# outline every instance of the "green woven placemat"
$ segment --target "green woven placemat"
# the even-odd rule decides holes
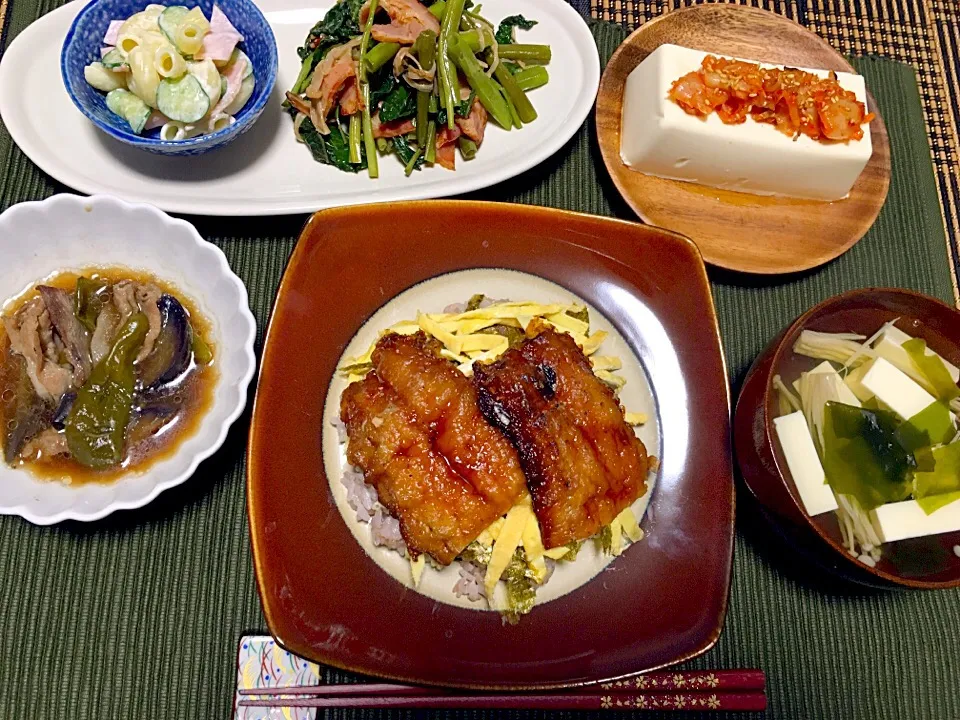
[[[186,485],[167,492],[147,508],[121,513],[99,523],[37,528],[17,518],[0,518],[0,718],[119,719],[229,717],[235,678],[235,642],[242,632],[264,628],[254,584],[244,504],[243,461],[247,416],[232,429],[226,444]],[[760,667],[768,673],[771,718],[960,718],[960,695],[954,690],[959,667],[957,608],[960,592],[884,593],[837,587],[801,567],[756,523],[741,503],[729,615],[718,646],[690,667]],[[874,229],[850,252],[825,268],[800,276],[760,279],[713,272],[714,289],[734,387],[757,352],[789,319],[820,299],[857,285],[901,285],[949,299],[951,290],[935,187],[913,70],[890,62],[860,60],[855,63],[879,101],[891,138],[894,171],[889,200]],[[589,123],[566,148],[542,167],[479,197],[531,203],[631,217],[606,179]],[[283,266],[304,218],[227,221],[193,218],[201,233],[221,246],[250,291],[252,308],[263,329]],[[4,131],[0,132],[0,207],[46,196],[60,189],[25,160]],[[624,36],[621,28],[600,23],[593,28],[604,61]],[[14,33],[47,8],[16,3],[12,16]],[[416,713],[445,720],[476,719],[476,712]],[[497,717],[544,720],[547,714],[506,712]],[[348,720],[369,719],[374,713],[341,713]]]

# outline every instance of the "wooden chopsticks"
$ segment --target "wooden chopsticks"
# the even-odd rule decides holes
[[[529,693],[484,693],[384,683],[299,686],[241,689],[238,707],[267,707],[468,709],[627,710],[647,709],[705,711],[763,711],[766,705],[764,672],[757,670],[717,670],[655,673],[573,690]]]

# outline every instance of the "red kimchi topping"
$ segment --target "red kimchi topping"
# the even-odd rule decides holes
[[[725,124],[742,124],[748,116],[759,122],[773,124],[778,130],[791,137],[806,135],[815,140],[843,141],[860,140],[863,136],[862,125],[871,121],[875,115],[866,112],[864,104],[858,101],[854,93],[841,87],[834,72],[825,78],[797,69],[762,69],[758,64],[707,56],[699,69],[674,81],[668,96],[689,114],[705,118],[715,111]]]

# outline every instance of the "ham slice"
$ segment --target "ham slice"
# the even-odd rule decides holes
[[[357,74],[357,64],[352,58],[352,50],[360,44],[360,38],[356,38],[345,44],[331,48],[313,71],[310,83],[305,92],[307,97],[316,101],[311,119],[318,131],[325,135],[329,133],[329,128],[326,123],[326,118],[349,82],[353,81]]]
[[[437,137],[436,162],[443,167],[451,171],[455,171],[456,153],[456,146],[454,144],[461,134],[461,131],[459,127],[452,129],[445,127],[438,132]]]
[[[239,32],[232,24],[229,19],[220,9],[217,5],[213,5],[210,21],[210,32],[213,34],[226,34],[230,33],[238,35],[242,41],[242,36]]]
[[[237,96],[240,90],[245,70],[246,63],[242,56],[232,63],[224,77],[227,79],[227,85],[226,92],[222,95],[217,104],[209,113],[209,127],[212,131],[214,122],[222,115],[223,109],[230,105]]]
[[[229,60],[237,44],[243,41],[243,37],[217,5],[213,5],[210,21],[210,32],[204,36],[202,46],[199,52],[195,55],[195,59],[209,59],[224,62]]]
[[[108,28],[104,36],[103,41],[105,45],[114,46],[117,44],[118,36],[120,28],[124,24],[125,20],[112,20],[109,24]]]
[[[407,119],[397,120],[381,123],[378,113],[371,118],[373,134],[374,138],[390,138],[405,135],[415,130],[415,124],[413,119]]]
[[[466,118],[456,117],[455,122],[462,134],[480,146],[483,140],[488,119],[488,113],[479,101],[475,97],[470,112]]]
[[[440,29],[440,23],[419,0],[381,0],[378,7],[385,10],[391,20],[390,25],[373,24],[371,34],[379,42],[392,42],[411,45],[424,30],[431,30],[438,34]],[[361,7],[359,19],[361,27],[366,23],[369,15],[370,0]]]
[[[236,33],[214,33],[210,32],[204,36],[201,48],[194,57],[198,60],[209,59],[215,61],[226,62],[230,59],[237,44],[243,40],[242,36]]]
[[[362,109],[362,100],[355,80],[348,80],[345,84],[340,99],[340,110],[342,115],[347,116],[355,114]]]

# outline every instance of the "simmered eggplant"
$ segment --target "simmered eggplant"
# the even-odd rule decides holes
[[[186,310],[177,299],[168,294],[163,294],[157,303],[160,313],[162,323],[160,332],[154,343],[152,352],[137,365],[141,383],[145,389],[156,390],[176,380],[189,369],[192,353],[193,335]]]

